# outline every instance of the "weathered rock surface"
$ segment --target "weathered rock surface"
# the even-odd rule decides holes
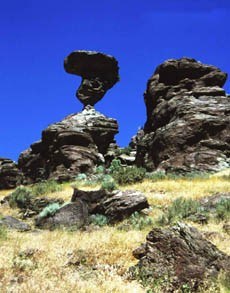
[[[87,206],[84,202],[79,200],[79,201],[72,203],[70,203],[60,208],[53,216],[45,217],[38,217],[36,220],[35,225],[40,228],[47,229],[53,229],[61,227],[69,227],[73,229],[75,228],[78,229],[84,226],[88,223],[88,211]]]
[[[18,163],[19,167],[25,175],[26,181],[25,183],[37,182],[41,180],[52,179],[63,181],[74,179],[78,173],[86,173],[91,172],[96,164],[101,162],[109,144],[113,142],[115,134],[118,133],[118,125],[115,119],[109,118],[98,112],[92,106],[87,106],[83,111],[69,116],[57,123],[51,125],[42,132],[42,137],[41,141],[32,144],[30,148],[22,153],[19,158]]]
[[[146,167],[150,170],[161,169],[168,171],[179,171],[183,172],[194,171],[218,171],[230,166],[230,99],[222,88],[226,80],[227,75],[219,69],[213,66],[203,64],[193,59],[185,58],[175,60],[169,60],[158,66],[153,76],[149,79],[144,97],[147,110],[147,120],[144,127],[144,137],[137,144],[137,154],[136,161],[139,166],[141,165]]]
[[[21,182],[22,176],[21,172],[20,172],[16,163],[9,159],[4,158],[0,158],[0,189],[8,189],[15,188]]]
[[[150,207],[146,198],[141,192],[132,190],[126,191],[121,191],[117,190],[112,192],[108,192],[104,190],[89,191],[85,191],[77,189],[74,189],[74,193],[71,200],[73,202],[81,200],[87,204],[89,212],[89,214],[101,214],[106,216],[111,223],[122,220],[128,217],[136,211],[138,212],[144,209]]]
[[[0,226],[6,227],[6,228],[10,229],[14,229],[18,231],[23,232],[31,230],[31,228],[28,224],[21,221],[15,218],[10,216],[5,216],[7,217],[3,217],[0,221]]]
[[[206,286],[217,278],[222,269],[226,274],[230,275],[230,257],[217,249],[212,243],[208,241],[199,233],[197,229],[182,223],[177,225],[167,229],[154,228],[147,236],[145,244],[134,250],[133,254],[139,261],[138,265],[131,268],[135,278],[143,279],[145,282],[153,285],[157,283],[161,285],[163,292],[177,292],[176,290],[181,289],[185,286],[191,290],[189,292],[196,292],[200,286]]]
[[[108,89],[110,89],[119,79],[118,73],[119,69],[117,60],[113,57],[99,52],[91,51],[85,51],[81,50],[79,51],[75,51],[66,57],[64,61],[64,67],[67,73],[78,75],[82,77],[82,81],[80,86],[76,93],[77,98],[82,102],[84,106],[89,105],[93,105],[103,98]]]

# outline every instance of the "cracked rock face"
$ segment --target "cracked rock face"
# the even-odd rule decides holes
[[[137,154],[136,158],[137,164],[147,167],[148,170],[161,170],[179,172],[204,171],[218,171],[230,167],[230,121],[229,117],[230,111],[230,97],[226,95],[225,91],[222,87],[226,81],[227,75],[215,66],[206,65],[189,58],[182,58],[177,60],[171,59],[158,66],[153,75],[149,80],[147,84],[147,89],[144,96],[147,112],[147,120],[144,127],[144,135],[142,139],[137,145]]]
[[[11,160],[9,159],[4,158],[0,158],[0,190],[3,189],[9,189],[14,188],[21,183],[22,175],[18,168],[17,164]]]
[[[78,75],[82,77],[82,82],[76,93],[77,97],[84,106],[89,105],[94,106],[97,102],[101,100],[105,94],[119,79],[118,73],[119,69],[117,60],[113,57],[99,52],[91,51],[74,51],[64,59],[64,67],[67,73]]]
[[[184,292],[183,288],[186,283],[189,288],[189,292],[201,292],[198,288],[211,285],[217,278],[221,270],[229,276],[230,272],[230,257],[217,249],[217,247],[205,239],[196,228],[183,223],[179,223],[175,226],[167,228],[155,228],[150,231],[146,238],[146,242],[133,251],[133,256],[139,260],[138,264],[129,270],[135,278],[140,279],[151,286],[158,282],[161,286],[162,292]]]
[[[48,179],[54,179],[60,181],[65,181],[74,179],[80,173],[90,173],[95,165],[100,162],[107,150],[110,143],[114,142],[114,137],[118,130],[118,125],[116,120],[105,116],[97,111],[92,106],[88,106],[81,112],[70,115],[61,121],[53,124],[46,128],[42,133],[42,139],[34,144],[20,155],[18,164],[24,175],[27,184]]]

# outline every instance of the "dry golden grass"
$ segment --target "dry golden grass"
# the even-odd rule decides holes
[[[138,231],[140,230],[121,231],[116,227],[106,226],[102,228],[73,232],[63,230],[30,232],[24,233],[9,231],[6,240],[0,240],[1,253],[0,258],[0,292],[18,292],[22,293],[45,292],[112,292],[146,292],[146,288],[142,287],[138,282],[128,280],[126,276],[128,268],[137,262],[132,255],[132,251],[144,241],[148,230]],[[122,187],[122,189],[135,189],[144,192],[153,208],[150,214],[155,220],[159,213],[158,206],[166,206],[178,197],[182,196],[188,198],[196,199],[216,193],[230,191],[230,182],[214,175],[211,179],[181,180],[166,180],[154,182],[148,181],[130,186]],[[223,223],[212,222],[207,225],[192,224],[204,232],[215,232],[207,238],[225,252],[230,254],[229,242],[230,236],[225,233],[222,228]],[[72,187],[66,183],[63,190],[47,195],[51,197],[57,197],[69,201],[72,194]],[[17,216],[18,211],[10,209],[7,205],[2,205],[0,214]],[[22,257],[19,253],[31,249],[35,252],[32,256]],[[1,191],[0,198],[1,199],[10,191]],[[83,187],[88,190],[93,187]]]

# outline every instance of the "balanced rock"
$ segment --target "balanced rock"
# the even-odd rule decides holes
[[[230,107],[229,98],[222,87],[228,75],[216,67],[209,65],[205,65],[193,59],[187,58],[182,58],[177,60],[169,60],[158,66],[153,76],[149,79],[144,97],[147,110],[147,120],[144,127],[144,136],[137,144],[137,150],[136,163],[145,167],[150,171],[158,169],[160,170],[185,172],[194,171],[218,171],[230,166]]]
[[[84,106],[89,105],[94,105],[103,98],[108,89],[110,89],[119,79],[118,73],[119,69],[117,60],[113,57],[99,52],[91,51],[85,51],[81,50],[79,51],[75,51],[66,57],[64,61],[64,67],[67,73],[78,75],[82,77],[82,81],[80,86],[76,93],[76,95],[81,102],[82,102]]]
[[[110,143],[114,142],[114,136],[118,131],[118,125],[116,120],[109,118],[98,112],[92,106],[88,106],[81,112],[70,115],[63,120],[57,123],[51,125],[42,132],[42,139],[38,142],[32,144],[30,148],[22,153],[19,158],[18,163],[19,167],[25,175],[26,183],[33,183],[41,180],[52,179],[60,181],[65,181],[73,179],[80,173],[88,173],[92,171],[94,166],[101,161]]]
[[[198,230],[183,223],[178,223],[177,225],[170,228],[161,229],[155,228],[147,235],[145,243],[133,251],[133,256],[140,260],[138,264],[130,270],[135,278],[142,279],[146,284],[153,285],[158,284],[162,286],[162,292],[181,292],[185,285],[189,288],[189,292],[197,292],[201,286],[203,290],[211,283],[217,279],[220,272],[226,273],[226,277],[230,275],[230,257],[217,249],[215,245],[208,241],[200,234]]]
[[[21,172],[20,172],[16,163],[9,159],[4,158],[0,158],[0,189],[11,189],[16,187],[21,182],[22,176]]]

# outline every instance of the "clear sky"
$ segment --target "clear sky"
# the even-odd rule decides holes
[[[138,128],[144,124],[146,118],[143,94],[148,79],[154,71],[157,65],[169,58],[192,57],[206,63],[216,65],[226,72],[230,73],[230,0],[96,0],[81,1],[77,0],[9,0],[0,2],[0,80],[1,88],[0,111],[0,157],[6,157],[17,160],[19,153],[41,137],[41,131],[50,124],[59,121],[69,114],[80,111],[83,107],[75,97],[75,92],[80,82],[81,78],[64,72],[63,65],[63,60],[72,51],[81,49],[88,50],[96,50],[115,56],[119,62],[121,80],[105,96],[95,107],[99,111],[118,120],[120,132],[116,137],[119,144],[123,147],[129,143],[131,136],[135,134]],[[224,88],[230,93],[229,80]]]

